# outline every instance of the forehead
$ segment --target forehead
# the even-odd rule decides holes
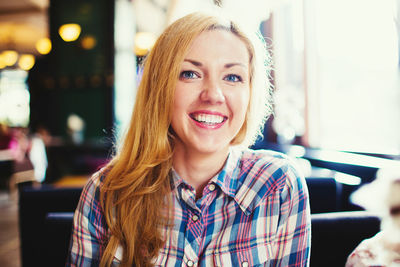
[[[246,43],[236,35],[228,30],[220,29],[216,29],[214,30],[210,30],[203,32],[196,37],[188,50],[185,58],[197,59],[199,60],[203,59],[207,60],[220,61],[239,62],[248,65],[250,58],[249,52]]]

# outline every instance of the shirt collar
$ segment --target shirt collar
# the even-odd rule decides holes
[[[231,146],[228,157],[226,161],[222,170],[215,176],[211,179],[209,183],[214,183],[220,188],[223,193],[232,198],[238,205],[245,214],[250,214],[249,205],[252,204],[244,200],[245,196],[239,196],[238,191],[242,185],[243,181],[241,181],[240,173],[242,161],[243,150],[238,147]],[[182,185],[189,189],[194,189],[184,181],[174,169],[172,169],[172,180],[171,184],[172,188],[177,188]]]
[[[240,160],[242,155],[242,151],[241,151],[235,147],[231,147],[229,153],[228,157],[223,168],[211,181],[218,185],[225,194],[233,198],[235,198],[236,193],[240,184],[239,182]]]
[[[209,183],[214,183],[220,187],[223,192],[229,196],[234,197],[238,188],[238,184],[239,168],[242,151],[235,147],[230,147],[228,156],[223,168],[220,172],[211,179]],[[178,187],[182,184],[190,188],[192,187],[183,180],[173,167],[171,172],[172,178],[171,185],[173,189]]]
[[[214,181],[221,189],[225,194],[233,198],[233,199],[240,208],[246,215],[250,215],[252,211],[259,201],[260,199],[250,192],[250,183],[252,183],[252,179],[247,179],[247,174],[243,173],[243,155],[245,150],[239,147],[231,147],[229,155],[225,165],[221,172],[216,176]]]

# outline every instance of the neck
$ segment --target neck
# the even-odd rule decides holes
[[[173,162],[173,166],[176,172],[188,183],[196,190],[196,198],[200,198],[202,194],[204,188],[211,179],[213,177],[222,169],[229,153],[229,147],[226,150],[214,153],[193,153],[181,147],[178,146],[174,148]]]

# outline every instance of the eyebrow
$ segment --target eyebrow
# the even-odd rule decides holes
[[[228,63],[223,66],[226,68],[230,68],[236,66],[240,66],[244,68],[248,68],[244,65],[245,64],[239,63],[233,62],[235,63]],[[184,59],[184,62],[188,62],[192,64],[197,67],[201,67],[204,65],[200,62],[195,60],[189,59]]]

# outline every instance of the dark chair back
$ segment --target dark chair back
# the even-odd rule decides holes
[[[53,252],[52,257],[54,258],[53,262],[59,262],[64,264],[68,254],[70,242],[71,233],[72,233],[73,220],[74,212],[52,212],[47,214],[46,219],[46,224],[48,236],[50,241],[52,245],[52,250]]]
[[[380,219],[376,216],[364,211],[352,211],[348,212],[339,212],[316,214],[312,214],[312,226],[311,259],[310,267],[333,267],[344,266],[349,255],[361,241],[374,235],[380,230]]]
[[[59,232],[55,231],[53,227],[46,220],[47,214],[53,212],[74,212],[79,200],[82,188],[57,188],[50,186],[42,186],[38,188],[27,186],[20,188],[19,194],[19,223],[21,246],[21,261],[23,267],[34,266],[65,266],[65,256],[67,252],[59,253],[58,247],[53,244],[55,238],[59,238],[62,235],[65,240],[61,241],[68,246],[71,228],[67,234],[63,231]]]
[[[336,212],[341,211],[342,185],[336,181],[334,177],[307,177],[306,182],[308,187],[311,213],[315,213]]]

